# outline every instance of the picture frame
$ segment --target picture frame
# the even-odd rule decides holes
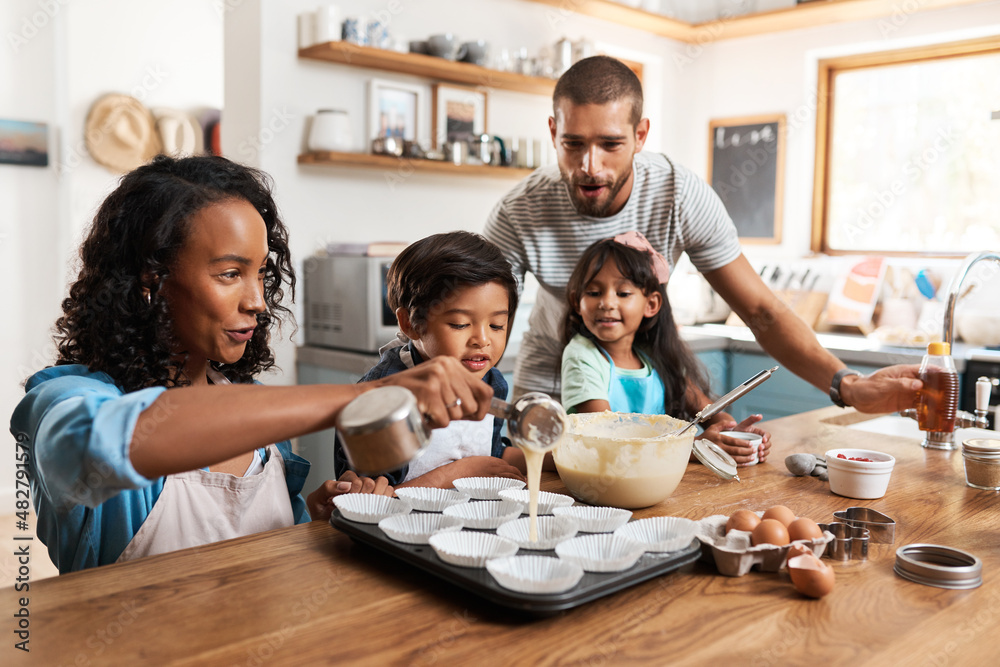
[[[426,91],[425,87],[421,86],[380,79],[371,79],[369,83],[368,128],[368,142],[376,138],[391,137],[411,141],[417,141],[421,134],[420,122]]]
[[[784,114],[761,115],[710,120],[709,126],[708,182],[723,202],[737,229],[741,244],[781,244],[782,226],[786,122]]]
[[[475,88],[436,83],[432,87],[432,146],[436,149],[442,148],[445,143],[453,141],[464,135],[480,135],[487,132],[487,108],[488,96],[486,91]]]
[[[9,164],[22,166],[47,167],[49,163],[48,134],[48,125],[44,123],[4,119],[0,119],[0,164]]]

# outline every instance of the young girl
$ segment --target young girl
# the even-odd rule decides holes
[[[664,287],[669,275],[669,265],[639,232],[629,232],[591,244],[579,260],[568,282],[566,295],[570,306],[564,333],[566,345],[562,359],[562,399],[569,412],[597,412],[606,410],[651,414],[667,414],[688,421],[710,402],[708,384],[701,366],[680,336],[674,323]],[[744,442],[720,433],[727,430],[753,431],[764,436],[758,459],[765,460],[770,447],[770,434],[752,425],[763,417],[755,414],[738,425],[730,415],[720,411],[705,424],[704,437],[717,443],[740,463],[753,461],[754,449]]]
[[[304,501],[300,494],[310,464],[292,453],[288,438],[332,427],[342,407],[363,391],[389,383],[411,389],[432,426],[464,417],[483,419],[492,392],[470,380],[458,361],[444,359],[369,385],[264,387],[253,378],[274,365],[271,330],[288,311],[281,304],[284,290],[295,289],[286,232],[264,174],[218,157],[158,158],[126,175],[100,207],[80,251],[80,274],[71,286],[56,327],[57,364],[31,375],[10,421],[20,454],[29,454],[31,495],[38,517],[38,534],[61,573],[152,555],[328,517],[333,495],[349,492],[394,493],[384,478],[374,480],[350,474],[323,484]]]
[[[518,299],[517,288],[509,263],[496,246],[477,234],[461,231],[430,236],[409,245],[394,259],[387,276],[388,304],[395,312],[401,332],[396,340],[381,348],[381,361],[361,379],[362,383],[386,377],[439,357],[455,357],[471,376],[486,383],[498,398],[506,398],[508,384],[495,366],[504,352]],[[395,486],[430,486],[450,488],[454,479],[471,476],[497,476],[523,479],[523,454],[500,436],[502,421],[490,416],[479,422],[457,422],[433,433],[427,449],[407,467],[386,475]],[[349,466],[338,440],[336,455],[337,474]]]

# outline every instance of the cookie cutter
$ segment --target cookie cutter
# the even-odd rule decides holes
[[[870,537],[869,529],[854,526],[840,522],[834,522],[829,524],[817,524],[821,530],[831,532],[835,537],[828,545],[821,557],[839,561],[857,560],[862,561],[867,560]]]
[[[851,507],[846,510],[833,512],[834,517],[839,521],[853,526],[868,529],[872,543],[890,544],[894,543],[895,522],[892,518],[882,513],[867,507]]]

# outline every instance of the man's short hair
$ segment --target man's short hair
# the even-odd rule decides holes
[[[606,56],[593,56],[577,62],[559,78],[553,93],[553,115],[555,116],[561,99],[568,99],[573,105],[602,104],[625,100],[631,102],[631,110],[630,121],[635,128],[642,117],[643,96],[641,84],[635,73],[619,60]]]

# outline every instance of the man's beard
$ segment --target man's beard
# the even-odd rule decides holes
[[[579,214],[591,217],[608,217],[610,211],[618,194],[629,180],[633,171],[629,169],[616,181],[612,183],[597,181],[584,177],[575,180],[561,171],[562,180],[567,185],[572,203]],[[578,189],[582,185],[603,185],[608,186],[606,194],[603,198],[593,199],[581,196]]]

